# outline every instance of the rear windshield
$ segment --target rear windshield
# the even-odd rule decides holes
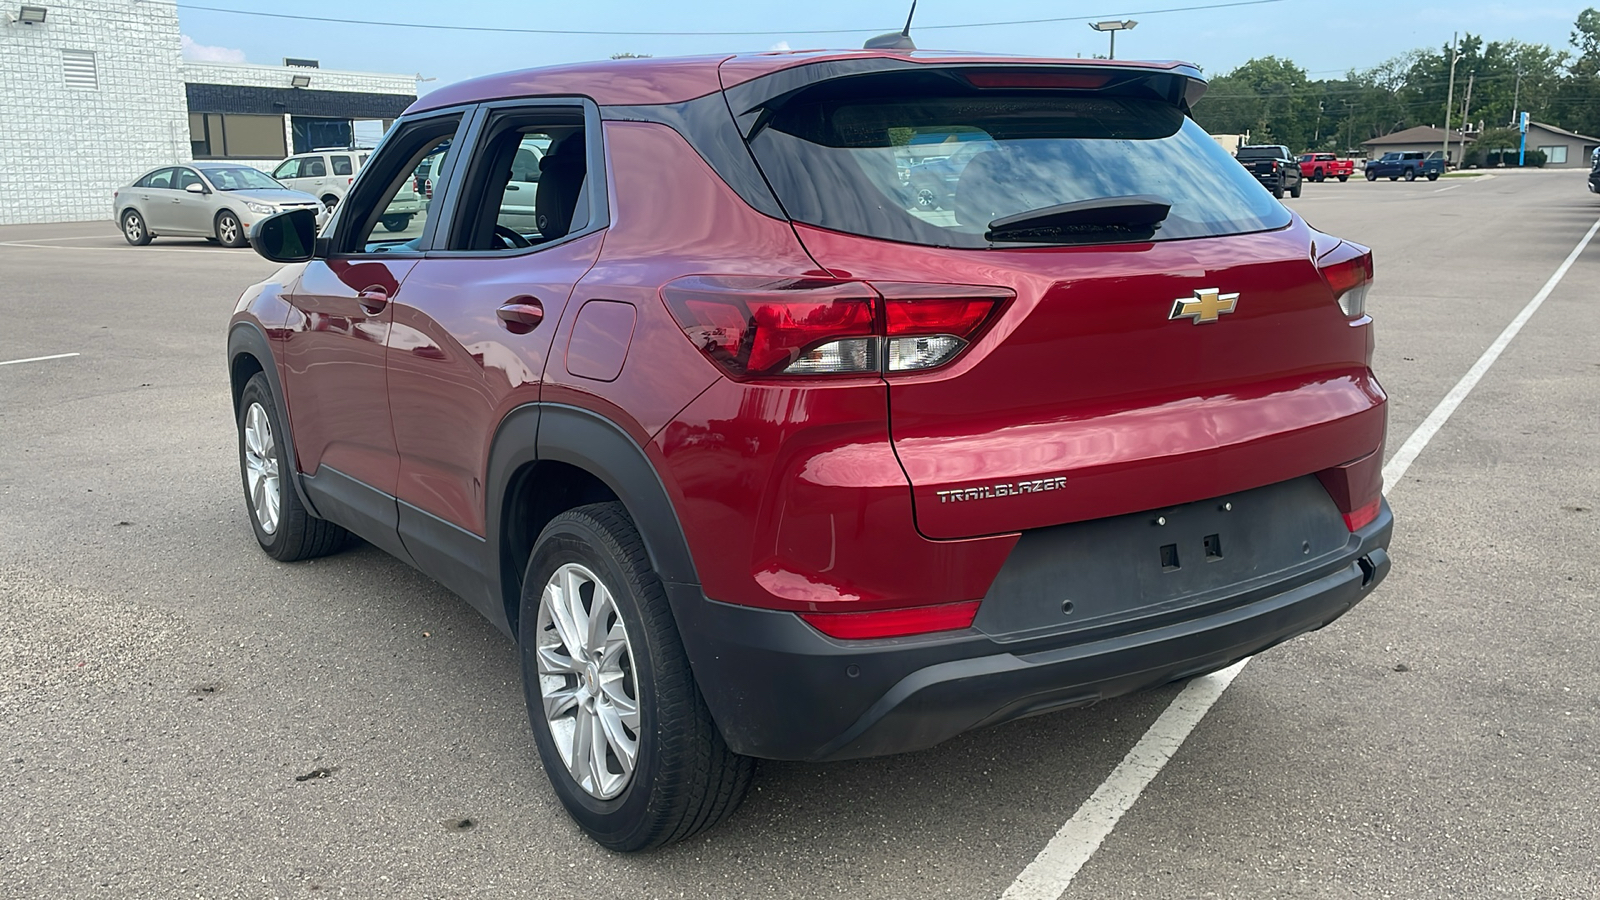
[[[985,235],[991,222],[1011,215],[1074,202],[1136,196],[1157,198],[1172,208],[1152,240],[1195,238],[1273,229],[1289,224],[1291,214],[1201,128],[1170,103],[1151,99],[1054,92],[971,92],[947,96],[894,96],[866,90],[853,97],[835,91],[809,102],[804,95],[783,105],[750,140],[751,149],[789,215],[801,222],[847,233],[932,246],[995,247]],[[1110,232],[1097,236],[1078,235],[1070,243],[1111,242],[1120,239]]]
[[[1284,153],[1277,147],[1245,147],[1240,149],[1236,155],[1237,159],[1269,159],[1276,158],[1280,159],[1284,157]]]

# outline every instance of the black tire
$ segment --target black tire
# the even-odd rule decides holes
[[[124,238],[131,246],[143,246],[148,245],[153,237],[140,213],[131,209],[124,212],[120,222]]]
[[[1274,198],[1278,199],[1282,199],[1284,192],[1284,188],[1282,180],[1275,183],[1271,189],[1270,189]]]
[[[244,228],[235,214],[228,210],[224,210],[218,213],[214,222],[215,237],[222,246],[230,248],[238,248],[246,246],[248,242]]]
[[[1315,182],[1320,182],[1324,180],[1325,176],[1323,169],[1315,169],[1311,179]]]
[[[413,216],[408,214],[394,214],[384,216],[381,220],[381,224],[384,229],[389,232],[400,232],[405,230],[409,225],[412,220]]]
[[[1350,176],[1347,174],[1343,174],[1336,177],[1340,183],[1348,182]]]
[[[1396,182],[1400,177],[1396,175],[1391,175],[1387,178],[1392,182]]]
[[[339,202],[339,197],[330,194],[322,197],[321,201],[326,211],[331,213],[337,206]]]
[[[1291,190],[1290,194],[1292,198],[1298,198],[1302,196],[1303,183],[1303,179],[1295,182],[1294,186]]]
[[[1439,173],[1435,172],[1431,172],[1426,175],[1427,180],[1431,182],[1436,180],[1440,177]]]
[[[1407,169],[1404,174],[1404,179],[1408,182],[1413,182],[1416,178],[1416,171],[1413,169]]]
[[[1379,176],[1376,171],[1368,170],[1365,174],[1366,179],[1370,182],[1375,182]]]
[[[540,756],[554,791],[576,823],[598,843],[614,851],[640,851],[683,840],[722,821],[735,810],[749,788],[754,762],[731,751],[722,739],[697,688],[661,582],[651,568],[645,546],[622,504],[611,502],[582,506],[557,516],[544,528],[530,556],[520,602],[519,629],[525,697]],[[541,628],[539,611],[546,584],[569,563],[584,567],[609,591],[626,638],[639,717],[635,764],[630,778],[614,797],[604,800],[579,785],[558,750],[545,711],[538,664],[541,633],[549,643],[557,629]]]
[[[286,435],[280,421],[269,382],[264,374],[258,372],[247,383],[240,397],[237,424],[241,476],[244,487],[247,515],[258,542],[268,555],[280,561],[290,562],[328,555],[342,548],[348,541],[349,533],[340,526],[312,515],[305,509],[291,480],[294,474],[283,441]],[[252,490],[247,454],[246,425],[253,409],[258,405],[270,425],[273,442],[271,455],[276,464],[278,504],[276,521],[270,530],[263,522],[264,517],[258,510],[258,499]]]

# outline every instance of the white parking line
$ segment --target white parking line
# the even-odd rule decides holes
[[[26,249],[45,249],[66,250],[80,252],[126,252],[149,253],[171,253],[175,252],[211,254],[220,258],[226,258],[230,255],[223,249],[184,248],[170,247],[72,247],[16,241],[2,241],[0,247],[12,247]]]
[[[1450,186],[1437,189],[1432,192],[1437,193],[1453,190],[1464,186],[1464,184],[1458,183]]]
[[[83,236],[73,236],[53,237],[30,239],[21,239],[5,242],[8,244],[34,244],[42,242],[55,241],[71,241],[94,240],[101,240],[105,239],[106,235],[85,235]]]
[[[81,354],[77,352],[66,353],[36,357],[19,359],[4,361],[0,361],[0,366],[19,364],[75,357]]]
[[[1094,793],[1063,826],[1001,896],[1003,900],[1057,900],[1150,783],[1155,778],[1251,658],[1246,658],[1226,669],[1189,682]],[[1598,219],[1549,279],[1395,453],[1383,470],[1385,488],[1391,491],[1426,446],[1558,284],[1600,229]]]

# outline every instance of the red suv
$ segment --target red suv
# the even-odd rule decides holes
[[[1386,576],[1392,519],[1380,493],[1386,397],[1370,369],[1372,326],[1362,307],[1373,272],[1369,250],[1316,231],[1273,198],[1188,117],[1205,84],[1191,65],[849,51],[605,62],[492,76],[429,93],[396,122],[320,235],[310,213],[284,213],[257,226],[253,245],[286,268],[243,294],[230,326],[228,348],[250,522],[264,550],[283,561],[333,552],[353,532],[457,591],[520,645],[529,713],[546,772],[570,814],[602,845],[630,851],[681,839],[725,818],[748,788],[753,759],[839,760],[923,749],[970,729],[1103,699],[1215,670],[1338,618]],[[922,204],[904,172],[945,145],[965,158],[944,205]],[[429,207],[398,233],[378,228],[421,166],[435,173]]]

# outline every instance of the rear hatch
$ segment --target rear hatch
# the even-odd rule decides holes
[[[820,82],[771,104],[749,146],[811,255],[837,278],[871,283],[889,306],[889,326],[919,317],[894,308],[986,297],[989,310],[927,367],[896,369],[896,354],[885,353],[892,441],[912,488],[918,529],[931,538],[959,538],[1031,529],[1197,501],[1311,474],[1371,454],[1384,439],[1384,395],[1369,372],[1370,327],[1356,304],[1370,275],[1370,254],[1312,230],[1276,201],[1185,114],[1184,90],[1166,84],[1171,75],[1073,68],[964,66],[877,74]],[[988,145],[967,160],[950,196],[933,205],[910,189],[896,163],[904,148],[937,142]]]

